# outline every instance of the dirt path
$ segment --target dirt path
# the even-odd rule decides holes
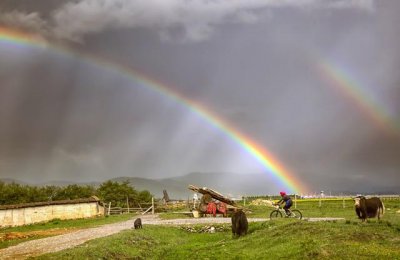
[[[99,227],[84,229],[56,236],[50,237],[24,242],[17,245],[2,249],[0,249],[0,259],[23,259],[48,253],[55,252],[74,247],[84,243],[89,240],[98,238],[108,236],[133,227],[134,219],[128,220],[128,221],[104,225]],[[146,216],[141,216],[143,225],[179,225],[202,224],[214,224],[231,223],[231,218],[195,218],[162,220],[156,215],[144,215]],[[324,221],[343,220],[342,218],[309,218],[308,221]],[[265,218],[248,218],[248,222],[260,222],[270,220]]]
[[[102,237],[108,236],[133,227],[134,219],[126,221],[102,226],[94,228],[84,229],[66,234],[50,237],[24,242],[17,245],[2,249],[0,249],[0,259],[24,259],[28,257],[41,255],[43,254],[60,251],[65,249],[74,247],[86,242],[86,241]],[[214,224],[221,223],[231,223],[231,218],[196,218],[180,219],[162,220],[156,215],[144,215],[146,216],[141,216],[143,225],[175,225],[198,224],[210,223]],[[261,221],[265,221],[268,219],[254,218],[248,218],[249,222]]]

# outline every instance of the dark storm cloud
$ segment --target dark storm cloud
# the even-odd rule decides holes
[[[28,0],[21,6],[9,1],[2,2],[1,20],[3,24],[37,32],[49,40],[81,41],[70,45],[73,50],[100,56],[128,67],[138,68],[191,100],[195,100],[270,151],[299,178],[313,189],[352,190],[362,181],[366,189],[394,186],[398,179],[400,146],[398,137],[386,135],[357,104],[318,73],[317,64],[327,58],[344,65],[364,90],[374,96],[383,110],[390,111],[392,122],[398,118],[400,108],[398,67],[400,60],[397,44],[400,33],[398,27],[397,2],[380,1],[97,1],[59,1],[46,9],[45,4],[32,7]],[[18,48],[0,44],[0,172],[6,176],[29,180],[43,179],[100,180],[120,176],[166,177],[186,174],[190,172],[220,172],[257,173],[266,171],[257,161],[226,135],[182,105],[121,74],[83,62],[78,56],[67,57],[46,49]]]
[[[308,8],[357,8],[369,11],[373,9],[373,0],[354,0],[350,1],[340,0],[325,2],[314,0],[289,0],[285,1],[277,0],[265,1],[259,0],[245,1],[241,0],[229,1],[224,0],[214,1],[153,0],[149,1],[115,0],[82,0],[67,2],[52,11],[47,19],[43,18],[39,12],[17,11],[5,12],[1,14],[0,22],[10,26],[30,30],[43,36],[80,42],[85,35],[97,33],[108,30],[130,28],[146,28],[158,31],[162,39],[185,41],[201,41],[206,39],[212,34],[216,25],[226,23],[255,23],[258,18],[257,13],[260,9],[289,7]],[[4,5],[11,6],[10,2]]]
[[[9,26],[24,29],[32,30],[36,32],[38,32],[42,34],[46,34],[44,33],[46,32],[42,31],[45,26],[45,21],[42,20],[38,13],[27,13],[27,14],[15,11],[11,11],[11,12],[2,14],[1,19],[2,23],[3,23]]]

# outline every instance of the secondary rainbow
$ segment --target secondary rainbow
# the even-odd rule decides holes
[[[73,51],[65,47],[53,44],[49,45],[44,41],[39,38],[34,38],[28,34],[0,27],[0,42],[4,42],[12,44],[33,46],[38,47],[45,47],[59,54],[76,57],[81,60],[101,68],[105,68],[113,72],[121,74],[142,85],[160,94],[181,104],[200,117],[206,122],[223,132],[243,148],[250,154],[270,173],[280,182],[279,188],[285,188],[289,192],[308,192],[307,187],[296,178],[294,174],[290,172],[266,149],[258,144],[250,138],[237,130],[215,114],[195,102],[176,92],[166,85],[158,81],[135,69],[111,62],[111,61],[97,56],[93,56]]]
[[[367,93],[363,88],[361,82],[353,77],[341,67],[332,61],[326,60],[322,60],[318,64],[317,68],[326,80],[339,89],[343,95],[351,99],[351,101],[357,105],[363,113],[367,115],[382,131],[390,136],[400,136],[400,123],[395,121],[384,108],[377,103],[372,96]]]

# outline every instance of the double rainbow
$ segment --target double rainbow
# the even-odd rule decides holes
[[[317,67],[319,74],[323,76],[326,80],[330,84],[340,90],[342,94],[350,99],[362,112],[364,114],[368,116],[372,122],[386,134],[391,137],[400,137],[400,123],[390,116],[390,114],[385,110],[383,106],[378,104],[374,98],[364,89],[362,84],[350,73],[334,62],[326,59],[321,59]]]
[[[182,105],[201,118],[206,122],[225,134],[251,155],[271,174],[279,181],[278,187],[284,189],[292,193],[307,192],[307,188],[290,172],[266,149],[247,136],[235,129],[234,127],[223,120],[214,113],[210,111],[193,101],[187,98],[161,82],[129,67],[120,65],[99,57],[75,52],[62,46],[54,45],[49,45],[44,41],[39,38],[35,38],[28,34],[5,28],[0,28],[0,42],[23,46],[44,47],[59,54],[76,57],[83,61],[124,76],[131,80],[159,93],[163,97],[169,98]]]

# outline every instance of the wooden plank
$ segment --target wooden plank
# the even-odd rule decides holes
[[[233,206],[236,206],[236,203],[232,200],[226,197],[220,193],[216,191],[206,187],[200,188],[193,185],[189,185],[188,188],[189,189],[196,192],[203,194],[208,194],[213,198],[220,201]]]

